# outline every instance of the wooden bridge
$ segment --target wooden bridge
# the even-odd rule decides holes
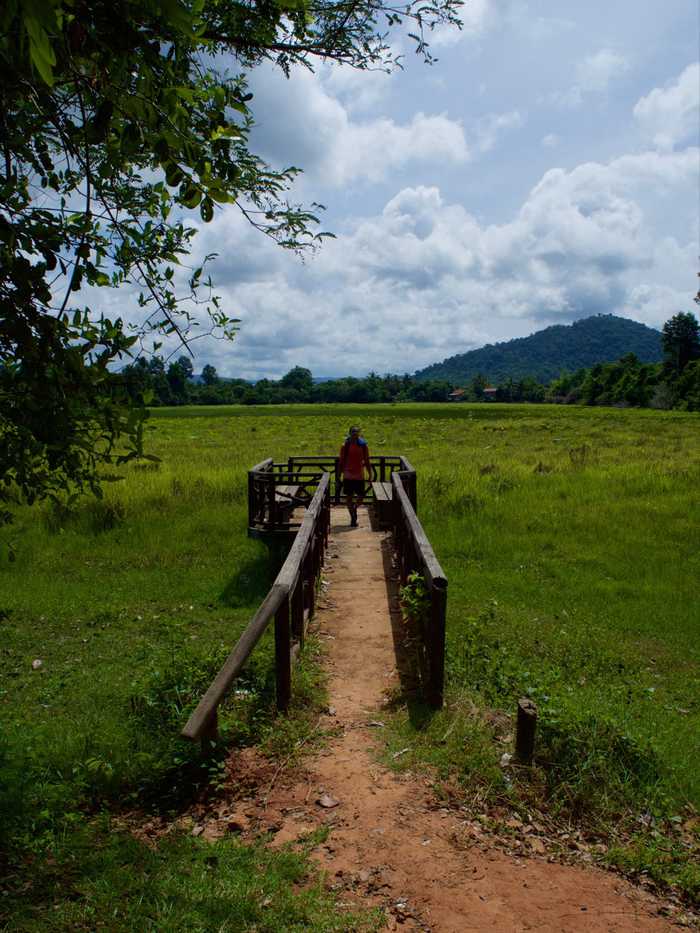
[[[217,737],[217,711],[268,625],[274,620],[277,709],[285,712],[291,699],[292,663],[303,648],[308,620],[313,616],[319,583],[333,523],[335,528],[345,523],[346,511],[338,509],[342,493],[338,457],[293,457],[282,463],[267,458],[248,472],[248,534],[289,550],[271,589],[182,731],[182,736],[208,744]],[[391,546],[400,583],[403,587],[412,573],[422,576],[427,594],[424,610],[414,622],[416,628],[416,647],[420,685],[427,703],[438,709],[443,703],[444,658],[447,581],[416,514],[417,502],[417,473],[404,456],[372,456],[365,497],[373,519],[373,528],[391,529]]]

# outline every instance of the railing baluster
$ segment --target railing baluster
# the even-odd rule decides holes
[[[282,712],[287,712],[291,698],[291,644],[290,621],[290,605],[289,594],[285,598],[275,613],[275,627],[274,631],[275,649],[276,690],[277,708]]]
[[[298,576],[292,596],[292,631],[294,640],[298,642],[302,650],[305,638],[304,625],[304,586],[302,577]]]

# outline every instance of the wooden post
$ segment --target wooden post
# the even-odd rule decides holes
[[[206,722],[200,736],[202,753],[205,757],[211,755],[218,741],[218,721],[217,708],[215,707]]]
[[[291,697],[291,644],[289,610],[290,610],[289,596],[287,595],[275,614],[275,627],[274,631],[275,649],[276,691],[277,707],[280,712],[284,712],[288,710]]]
[[[268,520],[272,526],[276,525],[278,520],[275,496],[275,476],[272,471],[267,479]]]
[[[305,563],[305,576],[307,581],[308,593],[308,599],[309,619],[314,615],[316,598],[315,587],[316,580],[314,570],[313,545],[313,538],[310,542],[309,549]]]
[[[331,514],[330,507],[331,509],[330,489],[327,489],[324,501],[323,510],[324,508],[324,555],[327,548],[328,548],[331,523]]]
[[[304,626],[304,591],[303,578],[299,575],[296,581],[291,600],[292,630],[293,636],[296,642],[303,648],[305,635]]]
[[[438,709],[442,708],[444,693],[444,667],[445,645],[446,615],[446,590],[444,585],[436,585],[434,581],[431,587],[431,602],[427,638],[430,676],[429,695],[429,702],[432,707]]]
[[[531,765],[534,753],[535,737],[538,710],[535,702],[528,698],[522,698],[518,701],[516,735],[515,756],[521,764]]]

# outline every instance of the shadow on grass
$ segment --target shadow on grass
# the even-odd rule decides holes
[[[266,549],[260,552],[257,556],[242,563],[225,585],[221,594],[221,600],[227,607],[236,608],[259,604],[267,594],[277,572],[276,563]]]

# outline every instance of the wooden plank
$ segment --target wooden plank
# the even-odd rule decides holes
[[[251,473],[266,472],[270,470],[273,464],[272,458],[268,458],[263,461],[257,464],[249,470],[249,474]]]
[[[278,504],[285,504],[285,502],[292,506],[296,504],[292,501],[296,498],[300,488],[299,485],[285,485],[281,486],[276,486],[275,493]]]
[[[433,708],[442,709],[444,692],[444,669],[445,647],[446,613],[446,591],[444,585],[436,585],[434,580],[431,592],[431,607],[429,624],[426,641],[428,651],[430,676],[429,693],[428,699]]]
[[[447,587],[447,579],[435,555],[432,547],[417,517],[399,476],[395,472],[392,476],[392,482],[394,489],[394,496],[398,501],[402,512],[404,525],[413,541],[417,553],[420,557],[431,582]]]
[[[290,620],[290,607],[289,594],[288,592],[275,614],[275,661],[277,709],[283,713],[288,710],[291,698],[291,643]]]
[[[225,696],[233,682],[240,672],[273,616],[287,596],[288,590],[275,582],[258,610],[224,663],[221,669],[193,712],[181,733],[183,737],[194,740],[198,739],[211,720],[213,713]]]
[[[303,647],[305,637],[304,614],[304,603],[303,582],[300,578],[297,582],[291,598],[292,626],[292,637]]]

